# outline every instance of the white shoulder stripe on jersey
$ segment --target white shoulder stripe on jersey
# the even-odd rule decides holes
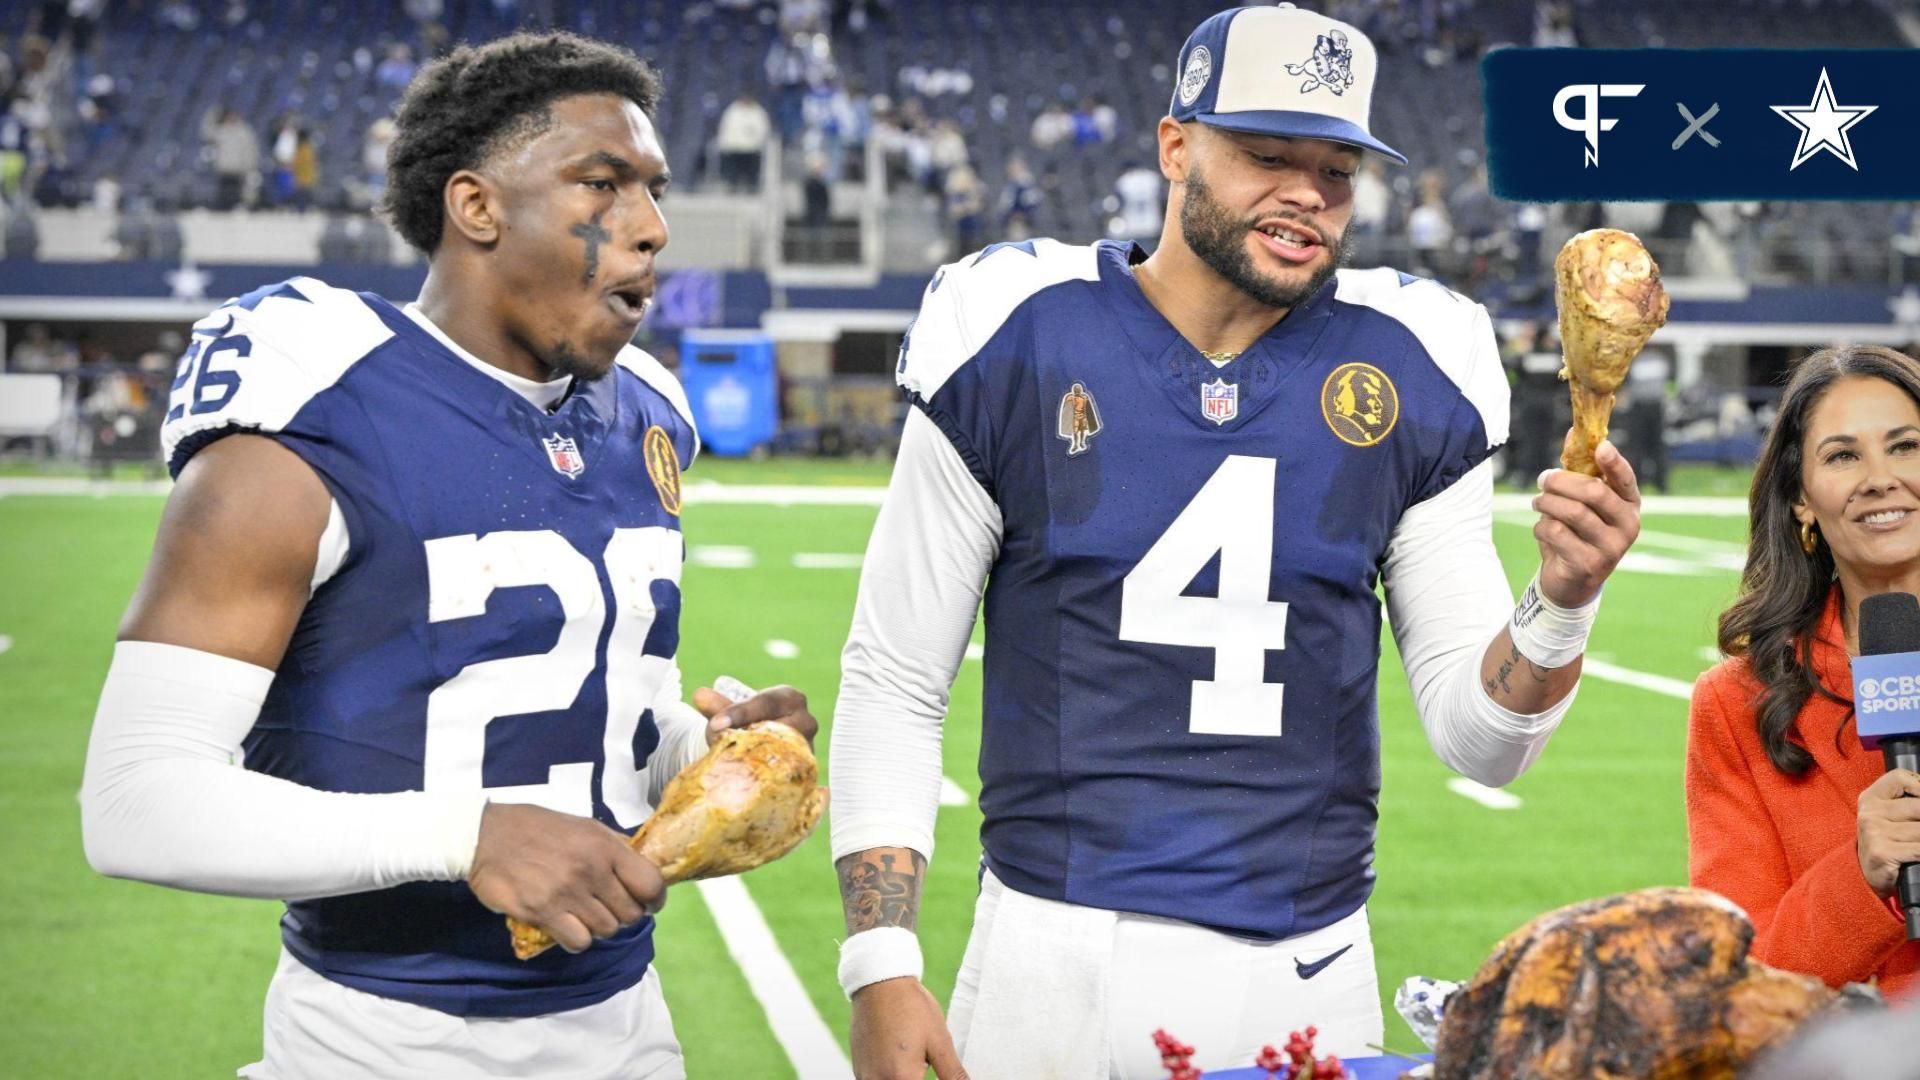
[[[1073,280],[1094,281],[1099,280],[1098,249],[1090,245],[1067,245],[1051,239],[1040,239],[1016,244],[994,245],[940,268],[930,282],[906,344],[905,362],[896,379],[900,385],[923,399],[931,397],[1031,297],[1050,286]]]
[[[1368,307],[1402,324],[1414,335],[1429,356],[1481,415],[1490,447],[1504,444],[1508,438],[1510,389],[1501,365],[1489,315],[1483,306],[1427,278],[1403,283],[1398,270],[1384,268],[1337,271],[1336,301]]]
[[[637,347],[630,345],[621,349],[617,356],[617,362],[667,399],[687,424],[694,435],[694,453],[682,467],[690,467],[697,458],[701,444],[697,427],[692,416],[689,402],[682,385],[674,374],[666,369],[657,359]]]
[[[297,277],[267,289],[267,294],[249,309],[232,300],[196,322],[187,358],[194,365],[168,403],[181,412],[162,426],[162,450],[168,461],[185,440],[220,429],[273,432],[282,431],[307,402],[336,383],[354,365],[394,334],[358,295],[309,277]]]

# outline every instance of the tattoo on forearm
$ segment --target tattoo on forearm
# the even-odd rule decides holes
[[[585,241],[585,267],[582,280],[583,285],[591,284],[597,273],[600,245],[610,240],[612,235],[600,224],[605,210],[594,213],[588,223],[575,225],[570,230],[570,234]]]
[[[1486,678],[1483,685],[1490,697],[1499,694],[1510,696],[1514,694],[1509,678],[1517,668],[1523,668],[1525,674],[1537,684],[1543,685],[1548,682],[1550,672],[1522,655],[1516,646],[1511,646],[1509,655],[1499,665],[1494,676]]]
[[[910,852],[910,867],[899,867],[900,857],[892,853],[862,853],[848,856],[838,864],[841,891],[849,932],[855,933],[880,927],[901,927],[915,930],[926,861],[918,852]]]

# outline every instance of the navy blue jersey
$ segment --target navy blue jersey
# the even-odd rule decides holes
[[[696,453],[696,437],[677,383],[649,357],[630,347],[606,378],[579,383],[551,415],[471,365],[387,301],[299,278],[234,300],[197,324],[173,391],[163,438],[174,474],[204,445],[231,432],[259,431],[296,453],[324,480],[350,537],[345,561],[310,597],[245,748],[245,767],[327,792],[485,791],[495,801],[536,803],[629,830],[649,813],[638,772],[660,739],[649,707],[675,661],[680,605],[680,465]],[[464,882],[417,882],[381,891],[291,903],[281,925],[286,949],[320,974],[361,990],[466,1016],[529,1016],[588,1006],[637,983],[653,956],[651,919],[577,956],[555,949],[527,963],[514,959],[503,918],[480,905]]]
[[[900,381],[998,506],[1003,531],[987,584],[981,808],[987,865],[1012,888],[1040,897],[1187,920],[1253,938],[1276,939],[1326,926],[1356,910],[1370,895],[1379,770],[1376,706],[1381,608],[1374,588],[1402,513],[1451,486],[1506,439],[1506,388],[1485,310],[1433,282],[1385,270],[1345,271],[1227,365],[1204,359],[1145,299],[1129,267],[1144,255],[1127,244],[1074,247],[1039,241],[994,247],[946,268],[933,280],[901,357]]]

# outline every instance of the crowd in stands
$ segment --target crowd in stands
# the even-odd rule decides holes
[[[55,333],[44,323],[27,323],[7,352],[4,374],[59,377],[58,419],[43,433],[30,438],[7,438],[12,433],[0,431],[0,452],[16,447],[48,452],[65,459],[89,461],[104,469],[121,460],[157,464],[159,429],[164,416],[175,364],[185,342],[181,331],[163,330],[149,343],[120,355],[85,332]]]
[[[863,180],[870,146],[896,200],[919,200],[944,228],[946,257],[994,239],[1049,235],[1080,241],[1105,236],[1153,242],[1165,196],[1153,140],[1180,39],[1195,19],[1218,6],[1205,1],[1033,4],[1012,0],[644,0],[561,4],[556,1],[339,0],[323,6],[261,0],[47,0],[0,9],[0,199],[10,208],[89,205],[129,213],[122,254],[163,258],[179,251],[164,215],[183,208],[368,211],[382,194],[392,106],[422,63],[460,41],[524,26],[562,25],[632,43],[663,66],[670,89],[659,124],[684,187],[770,198],[789,190],[799,223],[826,227],[848,200],[835,189]],[[1704,0],[1686,5],[1605,5],[1592,0],[1323,0],[1323,9],[1368,31],[1383,55],[1375,125],[1415,160],[1410,168],[1369,166],[1355,187],[1354,234],[1357,261],[1389,261],[1474,289],[1491,280],[1537,281],[1546,244],[1579,226],[1615,219],[1618,209],[1507,204],[1488,193],[1477,114],[1478,58],[1501,45],[1729,44],[1745,35],[1761,45],[1803,23],[1778,0]],[[1662,261],[1727,274],[1774,272],[1823,280],[1902,281],[1920,273],[1920,231],[1911,208],[1866,205],[1837,210],[1791,206],[1676,207],[1653,213]],[[1792,0],[1791,8],[1821,7],[1806,44],[1875,44],[1898,37],[1891,15],[1872,0]],[[779,176],[765,169],[774,146],[782,150]],[[1646,226],[1644,208],[1623,218]]]

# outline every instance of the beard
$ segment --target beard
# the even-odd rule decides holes
[[[582,383],[593,382],[607,375],[615,364],[614,356],[608,356],[603,360],[594,358],[570,341],[562,340],[552,345],[541,358],[551,371],[558,375],[568,376]]]
[[[573,327],[548,341],[538,352],[539,359],[557,376],[565,375],[585,384],[606,377],[617,363],[617,355],[632,343],[646,323],[656,298],[649,295],[642,298],[640,324],[622,336],[596,334],[591,315],[583,311],[570,317]],[[607,302],[597,290],[588,291],[601,304]],[[561,307],[565,301],[557,301],[555,307]]]
[[[1247,236],[1267,214],[1238,219],[1214,199],[1200,171],[1189,170],[1179,222],[1186,244],[1207,266],[1247,296],[1269,307],[1291,309],[1314,295],[1349,258],[1350,248],[1345,230],[1330,238],[1316,223],[1313,227],[1319,232],[1330,256],[1304,283],[1290,284],[1257,269],[1246,247]],[[1281,215],[1308,223],[1303,215]]]

